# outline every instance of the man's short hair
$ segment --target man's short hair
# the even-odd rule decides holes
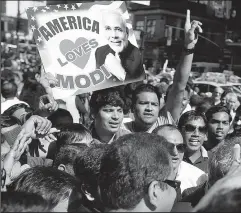
[[[48,202],[42,198],[43,197],[39,195],[34,193],[18,192],[11,192],[7,191],[9,192],[1,192],[1,212],[50,212],[50,208],[48,206]]]
[[[200,209],[197,210],[197,212],[240,212],[241,206],[240,197],[241,199],[241,188],[233,188],[231,189],[221,189],[216,192],[212,197],[212,199],[210,199],[208,204]]]
[[[57,146],[59,148],[63,146],[64,145],[78,143],[84,143],[90,141],[88,140],[92,140],[92,137],[90,132],[85,126],[81,124],[74,123],[72,124],[67,124],[56,127],[61,131],[56,134],[57,142],[56,140]]]
[[[214,105],[216,106],[213,106],[207,110],[207,112],[205,113],[208,123],[212,118],[213,114],[220,112],[224,112],[228,114],[229,116],[229,122],[233,121],[232,120],[232,117],[231,117],[229,109],[225,106],[218,105]]]
[[[232,136],[234,137],[229,137],[225,139],[225,143],[221,144],[215,152],[211,156],[209,160],[209,185],[211,186],[217,181],[223,177],[227,174],[232,164],[233,160],[232,153],[233,147],[236,143],[237,144],[241,145],[241,137],[239,136]]]
[[[166,94],[164,98],[165,102],[167,102],[168,95],[173,85],[172,83],[170,86],[169,84],[169,87],[167,89]],[[191,91],[192,93],[191,87],[188,83],[185,88],[185,92],[186,90],[190,99]]]
[[[195,107],[200,106],[203,102],[204,104],[204,98],[199,95],[195,94],[191,96],[190,99],[190,105],[191,107]]]
[[[105,20],[103,19],[108,18],[110,17],[110,14],[114,14],[120,17],[124,26],[125,27],[127,28],[126,20],[125,19],[120,11],[116,9],[116,10],[105,9],[101,11],[102,17],[101,16],[102,20],[102,22],[103,24]]]
[[[17,85],[13,82],[7,81],[9,82],[4,82],[1,86],[1,90],[2,96],[6,99],[16,97],[17,93]]]
[[[137,87],[133,92],[132,99],[132,105],[134,106],[136,103],[137,99],[137,95],[138,95],[143,92],[148,92],[155,93],[157,96],[159,103],[160,101],[161,96],[160,94],[157,87],[154,86],[150,84],[142,84],[138,86]]]
[[[207,127],[207,120],[205,114],[195,110],[190,110],[192,111],[188,111],[181,115],[180,120],[179,118],[178,127],[180,131],[184,126],[185,126],[187,122],[194,120],[197,120],[201,118],[204,122],[205,123],[205,127]]]
[[[9,186],[7,189],[10,191],[25,192],[30,193],[34,193],[43,197],[50,205],[51,209],[55,208],[59,203],[65,199],[69,199],[71,194],[73,190],[79,189],[79,183],[77,179],[67,173],[51,167],[45,167],[37,166],[26,170],[19,175]]]
[[[124,98],[121,93],[117,88],[108,88],[106,89],[100,90],[98,91],[94,91],[91,97],[90,101],[89,105],[90,104],[91,111],[95,114],[97,114],[101,108],[107,105],[109,105],[117,107],[121,107],[123,110],[124,106],[125,102],[124,103]]]
[[[111,144],[107,146],[101,161],[99,184],[101,200],[106,208],[111,210],[124,209],[129,210],[136,207],[144,197],[147,192],[150,183],[155,180],[160,182],[160,187],[162,190],[166,190],[167,185],[161,182],[168,178],[171,172],[172,168],[171,160],[167,150],[162,144],[165,139],[157,135],[146,133],[137,133],[133,134],[129,134],[121,137]]]
[[[74,163],[74,169],[75,175],[89,190],[90,191],[97,190],[99,173],[100,171],[101,159],[104,153],[105,149],[106,146],[102,144],[94,144],[90,147],[86,148],[80,155],[76,157],[76,159]]]
[[[58,167],[60,164],[69,165],[73,166],[76,158],[80,153],[85,152],[83,151],[89,147],[85,144],[81,143],[77,143],[75,144],[68,144],[61,147],[59,151],[57,151],[56,156],[53,162],[53,167],[58,168]]]
[[[73,118],[70,112],[69,111],[64,109],[59,108],[49,116],[48,119],[52,122],[52,126],[55,127],[59,125],[66,124],[73,124]]]

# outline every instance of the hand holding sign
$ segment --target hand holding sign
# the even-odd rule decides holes
[[[197,30],[200,33],[204,32],[203,31],[201,27],[202,23],[198,21],[194,20],[195,21],[190,22],[190,10],[187,10],[186,19],[184,30],[185,34],[185,47],[189,49],[190,49],[194,48],[197,42],[198,38],[196,32]]]
[[[111,73],[115,76],[121,81],[124,81],[126,76],[126,73],[124,69],[120,63],[121,62],[117,60],[117,58],[112,54],[110,53],[106,56],[105,65],[110,73]]]
[[[39,102],[39,109],[37,111],[38,114],[44,117],[48,117],[51,114],[58,109],[58,104],[52,96],[48,94],[45,95],[41,96],[40,95]]]

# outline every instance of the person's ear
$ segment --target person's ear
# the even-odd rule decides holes
[[[127,26],[126,28],[127,38],[129,35],[129,30]]]
[[[62,171],[66,171],[66,166],[64,164],[60,164],[58,167],[58,170]]]
[[[204,141],[207,141],[208,139],[207,132],[204,137]]]
[[[94,201],[95,199],[92,195],[88,190],[88,188],[84,185],[86,184],[82,184],[81,187],[82,192],[85,194],[86,198],[90,201]]]
[[[37,73],[35,74],[35,78],[38,82],[40,79],[41,75]]]
[[[152,207],[150,208],[156,209],[160,202],[160,197],[159,199],[160,193],[160,186],[158,181],[153,181],[149,186],[148,191],[149,203],[151,204],[149,208]]]

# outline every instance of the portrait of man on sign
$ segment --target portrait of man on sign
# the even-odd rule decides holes
[[[129,30],[126,21],[120,12],[116,10],[107,10],[102,13],[102,23],[104,30],[104,36],[107,41],[107,44],[96,49],[95,56],[97,69],[103,65],[107,68],[109,72],[121,81],[133,80],[140,77],[144,75],[144,71],[140,52],[138,48],[131,43],[128,39],[129,35]]]

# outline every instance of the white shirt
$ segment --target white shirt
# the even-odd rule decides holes
[[[181,181],[181,185],[180,187],[182,192],[186,189],[188,188],[195,187],[204,183],[207,179],[207,174],[198,168],[186,162],[182,161],[179,166],[179,167],[176,179],[177,180]]]
[[[21,101],[16,97],[12,98],[14,99],[7,99],[3,102],[1,104],[1,114],[6,110],[12,106],[16,104],[18,104],[22,103],[28,105],[26,106],[30,106],[25,102]]]
[[[190,105],[191,104],[187,104],[186,108],[183,110],[182,114],[183,114],[188,111],[191,111],[192,109]]]

